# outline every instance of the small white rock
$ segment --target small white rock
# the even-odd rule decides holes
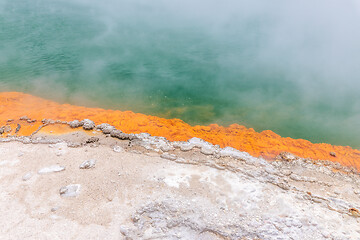
[[[54,165],[52,166],[46,167],[39,170],[38,173],[39,174],[44,174],[56,172],[60,172],[65,170],[65,167],[63,166],[58,165]]]
[[[59,192],[62,197],[75,197],[79,195],[81,185],[79,184],[72,184],[65,186],[61,188],[60,188]]]
[[[81,169],[89,169],[95,167],[96,161],[97,160],[91,159],[86,161],[85,161],[78,167]]]

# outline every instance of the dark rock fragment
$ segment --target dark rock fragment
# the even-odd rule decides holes
[[[16,133],[21,129],[21,125],[19,124],[17,124],[17,129],[16,127],[15,133]]]
[[[110,133],[111,137],[117,138],[121,140],[130,140],[134,139],[135,136],[131,134],[127,134],[122,132],[122,131],[115,129],[116,130],[112,130]]]
[[[336,153],[335,152],[331,152],[329,153],[332,157],[336,157]]]
[[[278,160],[293,161],[299,159],[298,157],[291,153],[287,152],[282,152],[275,158]]]

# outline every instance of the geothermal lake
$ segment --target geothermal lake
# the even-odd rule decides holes
[[[360,8],[355,0],[337,1],[333,0],[301,1],[226,0],[220,2],[211,0],[155,1],[135,0],[131,1],[115,0],[1,0],[0,5],[0,91],[20,91],[64,103],[110,109],[129,110],[169,118],[179,118],[193,125],[216,123],[223,125],[238,123],[259,131],[269,129],[285,137],[302,138],[315,142],[323,142],[360,148]]]

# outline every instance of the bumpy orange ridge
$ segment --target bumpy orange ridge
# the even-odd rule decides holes
[[[41,125],[40,121],[44,118],[56,120],[69,121],[76,119],[81,120],[87,118],[93,120],[97,124],[104,123],[108,123],[116,127],[126,133],[136,133],[147,132],[154,136],[162,136],[172,141],[185,141],[193,137],[197,137],[222,147],[229,146],[233,147],[241,151],[245,151],[254,156],[261,156],[269,160],[273,159],[280,153],[284,151],[289,152],[304,158],[310,158],[316,160],[329,160],[338,162],[346,166],[351,166],[360,171],[360,151],[346,146],[335,146],[323,143],[315,144],[303,139],[282,138],[282,137],[269,130],[258,133],[251,128],[247,128],[237,124],[233,124],[228,127],[223,127],[216,124],[212,124],[208,126],[191,126],[178,119],[167,119],[136,113],[129,111],[106,110],[98,108],[90,108],[65,104],[60,104],[22,93],[14,92],[4,92],[0,94],[0,126],[5,125],[8,119],[18,119],[23,116],[27,116],[32,119],[38,119],[36,123],[22,125],[21,135],[29,135]],[[336,157],[330,155],[330,151],[336,153]],[[13,122],[14,128],[17,125]]]

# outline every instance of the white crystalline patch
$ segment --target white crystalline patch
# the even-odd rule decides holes
[[[216,147],[214,145],[199,138],[194,137],[189,140],[187,144],[189,144],[189,147],[194,146],[195,146],[201,149],[201,152],[206,155],[210,155],[216,153],[217,151]],[[180,147],[184,147],[185,146],[184,144]]]
[[[164,152],[166,152],[170,151],[174,149],[173,147],[165,138],[161,137],[157,137],[147,136],[147,137],[142,139],[143,141],[141,145],[142,146],[148,150],[153,150],[160,149]]]
[[[0,166],[5,166],[3,165],[9,166],[13,166],[20,162],[18,159],[14,159],[10,160],[6,160],[0,161]]]
[[[242,152],[238,150],[231,147],[224,147],[220,152],[220,156],[223,157],[233,157],[233,158],[246,160],[246,162],[250,163],[259,162],[263,162],[252,156],[250,154],[246,152]]]
[[[182,183],[187,185],[188,187],[189,185],[189,176],[169,176],[165,178],[164,181],[168,186],[173,187],[179,188]]]
[[[212,148],[213,146],[212,144],[205,141],[199,138],[194,137],[194,138],[189,139],[188,141],[191,145],[192,144],[197,147],[202,148]]]
[[[156,173],[156,178],[160,178],[170,187],[174,187],[179,188],[181,184],[185,184],[187,187],[191,186],[189,182],[193,175],[198,173],[197,171],[193,171],[189,169],[163,169]]]
[[[44,174],[63,171],[65,170],[65,167],[63,166],[58,165],[54,165],[52,166],[46,167],[39,170],[38,173],[39,174]]]
[[[212,186],[213,191],[217,192],[221,192],[221,194],[225,194],[228,198],[232,199],[232,201],[240,203],[244,209],[249,209],[256,208],[257,202],[261,201],[264,197],[263,190],[263,186],[258,182],[253,182],[248,180],[244,180],[240,178],[235,174],[231,172],[225,171],[220,171],[216,169],[210,169],[201,174],[200,182],[208,184]],[[216,181],[220,176],[223,181]],[[224,186],[228,186],[231,187],[227,190]]]

